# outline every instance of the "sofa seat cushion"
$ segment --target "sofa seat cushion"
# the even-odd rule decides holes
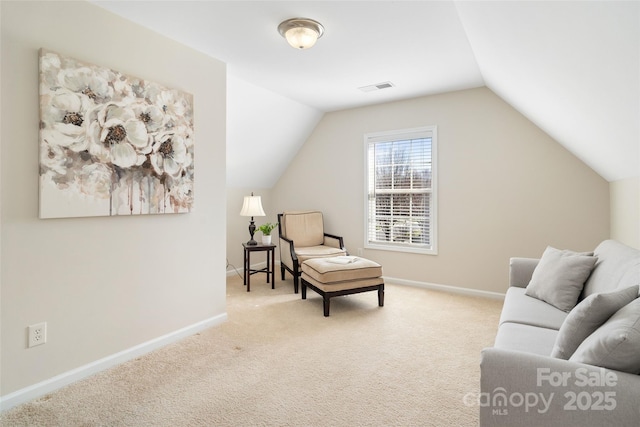
[[[511,287],[506,292],[504,304],[501,314],[500,320],[500,324],[508,322],[529,325],[558,330],[561,326],[568,314],[549,304],[525,294],[525,288]]]
[[[332,258],[316,258],[305,261],[302,265],[302,272],[319,283],[327,284],[345,282],[367,279],[378,278],[382,275],[382,267],[377,262],[362,258],[350,257],[354,261],[347,263],[334,263]]]
[[[300,247],[295,247],[295,252],[298,258],[299,263],[303,263],[308,260],[317,258],[342,256],[347,255],[345,251],[341,249],[329,246],[319,245],[320,246]]]
[[[555,342],[558,332],[557,330],[516,323],[507,322],[501,324],[498,330],[494,346],[498,348],[519,351],[541,355],[548,356],[551,352]]]

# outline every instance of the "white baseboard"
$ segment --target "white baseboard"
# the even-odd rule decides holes
[[[504,300],[505,294],[501,293],[487,291],[453,286],[436,284],[425,282],[421,282],[395,278],[389,277],[384,277],[385,283],[394,284],[417,287],[436,290],[453,293],[489,298],[499,300]]]
[[[154,339],[72,370],[6,395],[0,397],[0,412],[35,399],[68,385],[115,366],[143,355],[211,327],[221,324],[227,320],[227,313],[210,318]],[[504,299],[505,294],[474,289],[400,279],[384,276],[385,283],[417,287],[474,296],[478,296],[500,300]],[[251,268],[264,268],[267,263],[259,263]],[[228,276],[237,273],[232,270],[227,272]]]
[[[430,289],[466,295],[484,297],[499,300],[504,300],[505,294],[494,292],[475,289],[458,287],[454,286],[415,281],[396,278],[383,276],[386,283]],[[243,275],[243,270],[231,270],[227,270],[227,277],[232,276],[237,274],[241,276]],[[266,267],[266,262],[262,262],[250,266],[253,269],[261,269]],[[280,264],[280,260],[275,260],[275,268],[277,269]]]
[[[4,396],[0,397],[0,412],[37,398],[102,371],[138,357],[211,327],[224,323],[227,319],[228,314],[224,313],[151,340],[115,354],[108,356],[41,382],[24,388]]]

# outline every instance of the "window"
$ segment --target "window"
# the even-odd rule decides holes
[[[436,237],[436,145],[437,138],[435,125],[427,127],[369,134],[365,135],[366,192],[365,197],[365,248],[437,254]]]

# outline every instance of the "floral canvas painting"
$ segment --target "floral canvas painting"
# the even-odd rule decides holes
[[[102,67],[85,63],[41,48],[40,59],[40,218],[157,214],[191,212],[193,205],[194,161],[193,99],[190,94]]]

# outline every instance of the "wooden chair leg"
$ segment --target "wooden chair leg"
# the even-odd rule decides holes
[[[324,295],[323,296],[323,301],[324,317],[328,317],[329,316],[330,308],[330,296],[329,298],[326,294]]]
[[[281,267],[281,275],[283,282],[285,279],[285,268],[283,267]]]
[[[302,298],[303,300],[307,298],[306,297],[307,288],[305,280],[302,280],[301,283],[301,288]]]
[[[384,305],[384,284],[381,284],[378,288],[378,303],[380,307],[383,307]]]

